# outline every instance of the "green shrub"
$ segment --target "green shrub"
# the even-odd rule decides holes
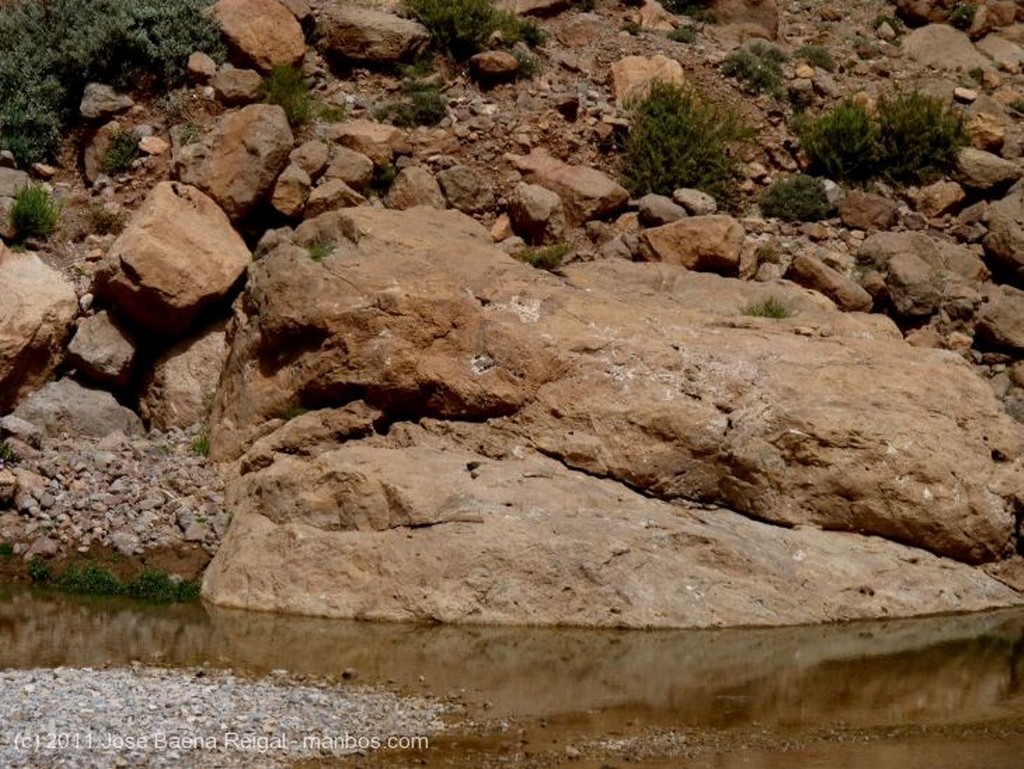
[[[17,191],[14,204],[10,212],[10,220],[19,240],[30,238],[46,238],[56,229],[61,210],[61,204],[53,199],[45,188],[36,184],[30,184]]]
[[[21,458],[6,440],[0,440],[0,468],[7,466],[12,466],[18,463]]]
[[[203,427],[192,441],[191,446],[193,453],[198,456],[205,457],[209,456],[210,446],[209,428]]]
[[[313,113],[314,106],[310,94],[309,85],[304,77],[300,68],[283,66],[274,68],[264,81],[263,88],[264,99],[267,103],[281,106],[284,110],[289,123],[293,127],[303,125],[309,121]]]
[[[106,82],[118,88],[170,84],[183,79],[188,55],[198,49],[220,57],[222,51],[218,26],[204,12],[212,0],[46,0],[13,0],[0,5],[0,148],[11,150],[23,164],[53,157],[66,125],[76,116],[86,82]]]
[[[1011,102],[1008,106],[1015,111],[1019,113],[1024,114],[1024,98],[1017,98]]]
[[[133,129],[119,127],[111,137],[108,147],[101,160],[101,169],[104,173],[111,174],[123,173],[131,169],[133,163],[140,153],[139,146],[139,137]]]
[[[517,258],[536,268],[551,271],[561,266],[565,257],[569,251],[569,246],[565,243],[559,243],[550,246],[526,248],[517,254]]]
[[[741,309],[742,314],[754,317],[760,317],[774,319],[784,319],[794,316],[795,312],[787,301],[772,296],[759,301],[750,303]]]
[[[960,2],[955,4],[950,13],[947,20],[950,25],[958,29],[966,31],[971,27],[978,9],[976,4],[968,2]]]
[[[877,106],[879,133],[880,160],[883,174],[892,181],[900,183],[921,183],[933,180],[953,167],[958,150],[967,144],[967,135],[961,115],[937,98],[915,91],[898,91],[881,96]]]
[[[0,557],[6,560],[12,558],[14,554],[14,547],[12,543],[6,542],[0,542]]]
[[[497,32],[505,44],[510,45],[521,41],[532,46],[539,44],[544,36],[535,21],[522,19],[514,13],[496,8],[492,0],[405,0],[406,6],[429,31],[436,46],[458,60],[463,60],[484,49],[492,36]]]
[[[48,581],[51,577],[51,569],[48,563],[40,556],[36,555],[31,560],[28,567],[28,574],[31,580],[36,583],[43,583]]]
[[[337,244],[333,239],[326,238],[313,241],[307,248],[307,252],[312,260],[318,263],[322,261],[333,252]]]
[[[518,46],[512,52],[517,62],[516,79],[523,80],[532,78],[537,74],[538,66],[536,58]]]
[[[828,217],[832,209],[821,180],[807,175],[798,175],[790,178],[781,179],[772,184],[761,203],[762,212],[767,216],[774,217],[787,221],[816,221]]]
[[[676,42],[687,44],[693,43],[697,37],[697,30],[694,26],[680,25],[668,33],[668,38]]]
[[[736,78],[754,91],[779,96],[782,92],[781,88],[783,76],[781,64],[786,60],[785,54],[775,46],[759,41],[730,54],[724,61],[722,71],[724,75]]]
[[[194,582],[175,580],[166,573],[158,570],[147,568],[130,580],[124,581],[111,571],[95,563],[88,563],[83,566],[75,564],[70,565],[53,585],[64,592],[83,595],[116,596],[126,596],[141,600],[163,603],[192,601],[199,597],[199,584]]]
[[[673,14],[686,16],[702,22],[712,23],[716,20],[713,13],[707,8],[708,2],[700,0],[666,0],[661,4],[666,10]]]
[[[873,24],[873,29],[877,30],[878,28],[887,23],[897,35],[902,34],[906,28],[902,20],[892,15],[881,12],[875,16]]]
[[[796,125],[801,147],[811,161],[813,171],[832,179],[850,182],[862,182],[876,175],[879,149],[878,140],[878,127],[863,108],[847,98],[814,120],[802,120]]]
[[[796,58],[800,59],[814,66],[829,72],[835,71],[836,67],[836,63],[830,52],[824,46],[809,44],[800,47],[795,53]]]
[[[375,111],[375,117],[379,120],[388,121],[399,127],[434,126],[448,115],[447,101],[437,85],[425,81],[413,80],[403,84],[403,99],[390,103]]]
[[[730,144],[746,140],[751,134],[734,111],[704,98],[691,89],[656,81],[644,97],[632,105],[632,126],[624,144],[626,185],[636,197],[652,192],[667,196],[680,187],[698,188],[722,200],[731,197],[737,179],[738,163],[730,152]]]
[[[122,231],[126,223],[127,216],[123,211],[113,210],[102,204],[95,204],[89,207],[89,216],[92,232],[97,235],[118,234]]]

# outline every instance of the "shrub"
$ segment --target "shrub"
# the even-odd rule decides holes
[[[194,582],[176,580],[163,571],[147,568],[130,580],[124,581],[111,571],[95,563],[88,563],[83,566],[71,564],[55,582],[55,587],[68,593],[87,595],[116,596],[126,596],[142,600],[163,603],[192,601],[199,597],[199,585]]]
[[[406,6],[429,31],[436,46],[445,51],[457,60],[463,60],[484,49],[493,34],[499,33],[503,42],[509,45],[522,41],[532,46],[540,43],[543,36],[535,21],[522,19],[516,14],[496,8],[492,0],[405,0]]]
[[[101,161],[101,168],[104,173],[111,174],[123,173],[131,169],[133,163],[140,153],[139,146],[139,136],[131,129],[122,127],[117,129],[111,137],[109,145]]]
[[[902,20],[892,15],[881,12],[875,17],[872,28],[876,30],[884,24],[888,24],[897,35],[902,34],[906,28]]]
[[[14,0],[0,5],[0,148],[10,149],[24,164],[53,157],[66,125],[75,118],[86,82],[105,82],[117,87],[173,83],[183,79],[188,55],[197,49],[221,56],[220,29],[204,12],[211,0],[55,0]]]
[[[0,468],[7,466],[12,466],[18,463],[21,458],[6,440],[0,440]]]
[[[14,553],[14,545],[8,542],[0,542],[0,558],[9,559],[13,557]]]
[[[786,59],[785,54],[775,46],[760,41],[732,53],[724,61],[722,71],[726,76],[736,78],[754,91],[768,93],[775,96],[780,96],[783,73],[781,65]]]
[[[699,0],[666,0],[661,4],[666,10],[673,14],[686,16],[702,22],[711,23],[715,22],[714,14],[707,8],[708,2]]]
[[[798,123],[797,130],[802,148],[811,161],[813,170],[833,179],[851,182],[863,182],[876,174],[878,158],[878,128],[863,107],[848,99],[841,102],[815,120],[803,120]]]
[[[811,44],[802,46],[796,51],[795,56],[814,66],[829,72],[833,72],[836,68],[836,63],[830,52],[824,46]]]
[[[30,184],[20,189],[16,194],[14,204],[10,212],[10,220],[19,240],[35,237],[44,238],[50,235],[56,228],[61,210],[61,204],[53,199],[45,188],[36,184]]]
[[[551,271],[561,266],[565,257],[569,251],[569,246],[565,243],[558,243],[550,246],[535,248],[527,248],[517,254],[519,259],[536,268]]]
[[[950,25],[958,29],[966,31],[971,27],[978,9],[976,4],[968,2],[959,2],[954,5],[947,19]]]
[[[89,214],[92,232],[97,235],[118,234],[123,230],[126,223],[126,214],[119,210],[113,210],[102,204],[90,205]]]
[[[312,260],[318,263],[322,261],[333,252],[337,244],[333,239],[326,238],[312,241],[307,248],[307,252]]]
[[[389,121],[399,127],[434,126],[448,115],[447,101],[437,85],[419,80],[412,80],[403,85],[403,99],[384,106],[375,112],[376,119]]]
[[[51,577],[51,567],[45,562],[41,556],[37,555],[31,559],[28,568],[28,574],[31,580],[36,583],[48,582]]]
[[[669,39],[681,43],[689,44],[694,42],[697,37],[697,30],[694,26],[680,25],[671,31],[668,35]]]
[[[958,150],[967,143],[967,133],[960,115],[937,98],[915,91],[897,91],[881,97],[878,102],[880,160],[884,175],[894,182],[905,183],[919,183],[931,180],[953,167]]]
[[[766,216],[778,218],[787,221],[815,221],[826,218],[830,213],[832,208],[821,180],[804,174],[779,180],[771,186],[762,201],[761,206],[762,211]]]
[[[670,195],[676,188],[687,187],[700,189],[720,199],[731,197],[737,176],[738,163],[730,153],[730,144],[748,139],[750,131],[742,125],[737,114],[729,109],[705,99],[690,89],[662,82],[654,82],[646,96],[633,104],[632,126],[624,144],[626,160],[625,182],[635,196],[651,193]]]
[[[210,439],[208,427],[203,427],[192,441],[191,446],[193,453],[198,456],[205,457],[209,456],[210,446]]]
[[[774,319],[783,319],[791,317],[796,314],[789,303],[776,297],[772,296],[759,301],[749,303],[740,310],[746,316],[760,317]]]
[[[263,89],[264,98],[267,103],[282,106],[290,125],[301,126],[309,121],[313,113],[313,102],[310,96],[309,85],[305,79],[300,68],[283,66],[273,69],[264,82]]]

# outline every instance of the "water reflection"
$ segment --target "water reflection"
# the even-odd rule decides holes
[[[137,660],[172,665],[210,664],[258,674],[281,668],[300,673],[336,675],[351,666],[366,683],[387,682],[419,689],[421,675],[436,693],[462,690],[493,703],[494,713],[551,714],[620,709],[650,721],[713,727],[811,725],[825,718],[853,726],[911,722],[923,724],[1024,714],[1024,611],[834,626],[772,629],[657,632],[383,625],[256,614],[193,606],[154,607],[116,600],[75,599],[14,589],[0,594],[0,667],[115,665]]]

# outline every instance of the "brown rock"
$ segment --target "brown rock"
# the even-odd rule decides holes
[[[957,157],[957,179],[967,188],[984,192],[1007,186],[1020,178],[1024,172],[1019,164],[1006,160],[991,153],[970,147],[959,150]]]
[[[972,146],[978,149],[999,154],[1005,142],[1006,131],[1001,119],[989,113],[979,112],[969,117],[965,124]]]
[[[95,182],[103,172],[103,166],[106,155],[110,148],[113,138],[125,128],[123,123],[116,121],[110,121],[99,128],[86,143],[83,155],[83,168],[86,179],[91,184]]]
[[[114,432],[135,435],[143,432],[143,425],[137,415],[129,409],[119,404],[109,392],[85,387],[67,378],[49,383],[22,401],[14,412],[15,416],[37,426],[48,436],[55,437],[70,435],[80,438],[102,438]]]
[[[68,359],[83,375],[99,384],[121,387],[127,384],[131,375],[136,353],[135,345],[130,336],[115,322],[108,312],[103,311],[81,321],[68,347]]]
[[[187,71],[190,79],[199,84],[205,84],[210,82],[217,73],[217,64],[215,60],[204,52],[197,51],[190,54],[187,64]]]
[[[839,207],[839,214],[842,221],[846,226],[865,230],[888,229],[896,224],[898,220],[898,207],[896,203],[881,196],[857,190],[851,190],[844,198]]]
[[[527,156],[510,156],[511,161],[523,175],[525,181],[542,186],[558,194],[562,200],[567,221],[571,226],[579,226],[587,221],[612,215],[623,209],[628,201],[629,196],[626,190],[604,173],[592,168],[569,165],[551,156],[545,149],[535,149]]]
[[[775,41],[778,37],[780,18],[780,12],[776,0],[712,0],[707,6],[708,10],[714,17],[719,24],[755,26],[763,30],[762,37]]]
[[[118,93],[110,86],[98,83],[89,83],[85,87],[79,110],[81,116],[87,119],[94,119],[112,116],[126,111],[134,105],[134,100],[125,94]]]
[[[920,64],[942,70],[961,70],[966,71],[990,66],[990,60],[976,49],[966,33],[945,24],[930,24],[908,33],[902,40],[901,48],[906,55]]]
[[[47,381],[61,362],[64,344],[78,310],[78,301],[74,288],[60,273],[49,267],[32,252],[14,253],[0,242],[0,413],[6,413],[24,396]]]
[[[534,245],[549,244],[561,241],[565,235],[566,223],[561,200],[557,194],[539,185],[520,183],[515,188],[509,202],[509,214],[516,232],[520,234],[527,243]]]
[[[250,103],[258,100],[261,96],[263,85],[263,78],[257,71],[249,69],[238,69],[226,63],[217,73],[212,80],[211,84],[218,99],[227,105],[232,106]]]
[[[306,203],[304,213],[307,218],[315,217],[332,210],[340,208],[359,206],[366,202],[366,198],[339,179],[327,178],[311,191]]]
[[[161,357],[154,365],[143,386],[140,401],[140,412],[154,429],[165,431],[174,428],[185,428],[205,420],[212,405],[220,375],[227,356],[227,345],[225,331],[221,323],[198,336],[179,343]]]
[[[1004,286],[1000,292],[993,295],[983,307],[979,315],[976,336],[985,348],[1003,350],[1019,354],[1024,351],[1024,292],[1010,287]]]
[[[988,233],[983,242],[987,256],[999,270],[1008,272],[1016,285],[1024,287],[1024,188],[1019,183],[1004,198],[989,205],[985,214],[988,227]]]
[[[246,62],[265,72],[277,67],[299,65],[305,57],[305,42],[301,27],[287,7],[277,0],[218,0],[214,6],[213,14],[219,25],[229,46]]]
[[[382,168],[390,165],[398,149],[404,147],[406,143],[403,132],[394,126],[378,123],[363,119],[357,119],[343,122],[333,127],[333,137],[336,142],[369,158],[378,167]]]
[[[437,173],[437,180],[450,206],[468,214],[484,213],[494,207],[495,202],[494,191],[488,179],[471,167],[463,165],[454,165]]]
[[[418,206],[425,206],[437,209],[445,209],[445,198],[437,181],[425,168],[418,166],[410,166],[405,168],[397,175],[388,191],[386,198],[387,204],[390,208],[401,210]]]
[[[670,224],[644,230],[641,234],[641,256],[648,261],[656,261],[682,266],[688,269],[736,276],[738,272],[744,234],[743,226],[730,216],[715,215],[685,218]]]
[[[288,166],[277,179],[271,199],[271,204],[275,210],[287,217],[295,217],[302,213],[312,187],[312,183],[308,174],[298,165],[293,163]]]
[[[329,161],[329,149],[323,141],[313,139],[305,142],[293,150],[289,156],[289,161],[298,166],[313,179],[317,179],[324,171]]]
[[[178,169],[180,181],[196,186],[215,200],[234,221],[245,217],[256,203],[269,197],[277,178],[286,165],[293,146],[293,137],[283,109],[277,105],[253,104],[224,115],[201,145],[190,145],[195,153],[186,159],[178,158]]]
[[[847,311],[870,311],[873,304],[873,298],[864,288],[825,264],[820,259],[808,254],[800,254],[793,261],[787,274],[788,278],[801,285],[821,293],[833,300],[840,309]]]
[[[343,146],[336,149],[333,161],[325,172],[325,177],[329,179],[339,179],[355,190],[363,191],[367,188],[373,179],[374,163],[368,156]]]
[[[469,58],[470,71],[475,79],[485,86],[514,80],[519,70],[519,61],[508,51],[498,50],[480,52]]]
[[[965,192],[959,184],[953,181],[946,180],[936,182],[920,189],[916,198],[917,210],[928,219],[942,216],[948,213],[954,213],[966,199]]]
[[[651,57],[627,56],[615,62],[611,68],[612,91],[619,106],[624,106],[638,98],[642,98],[653,82],[664,82],[682,86],[687,83],[680,62],[660,54]]]
[[[315,40],[318,48],[326,54],[346,61],[370,64],[389,64],[409,60],[425,47],[430,38],[429,31],[418,22],[385,11],[348,4],[329,3],[323,6],[316,24]]]
[[[94,293],[114,303],[124,316],[139,324],[149,332],[163,336],[176,336],[186,329],[203,309],[225,297],[246,270],[251,260],[249,250],[216,203],[197,189],[180,183],[162,182],[156,186],[132,217],[123,233],[115,241],[95,277]]]

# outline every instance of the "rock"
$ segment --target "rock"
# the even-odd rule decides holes
[[[383,168],[391,164],[397,149],[405,144],[404,134],[401,130],[393,126],[362,119],[344,121],[333,128],[333,137],[336,142],[369,158],[376,167]]]
[[[759,36],[773,41],[778,38],[780,19],[780,13],[776,0],[711,0],[706,6],[708,11],[714,18],[718,24],[729,25],[738,25],[753,27],[762,32]]]
[[[369,185],[373,179],[374,163],[368,156],[343,146],[336,149],[333,161],[325,172],[325,177],[329,179],[339,179],[355,190],[364,191]]]
[[[972,115],[966,120],[965,125],[972,146],[978,149],[998,154],[1004,146],[1006,134],[1005,127],[999,118],[988,113],[980,112]]]
[[[259,72],[251,69],[241,69],[225,64],[217,73],[212,80],[211,84],[218,99],[226,105],[231,106],[250,103],[260,99],[263,88],[263,79]]]
[[[425,206],[436,209],[442,209],[446,208],[444,196],[438,183],[428,171],[420,166],[409,166],[400,171],[389,189],[386,198],[387,205],[391,208],[402,210],[418,206]]]
[[[184,163],[179,162],[179,177],[181,181],[199,188],[220,205],[232,220],[242,219],[256,203],[269,196],[279,175],[286,165],[293,146],[293,136],[283,109],[277,105],[253,104],[224,115],[210,134],[204,138],[203,145],[192,145],[197,153]]]
[[[271,204],[274,209],[286,217],[296,217],[301,214],[311,191],[312,182],[308,173],[296,164],[292,162],[281,174],[277,179],[271,199]]]
[[[879,616],[926,610],[899,591],[913,583],[929,598],[929,611],[964,606],[946,580],[957,574],[957,587],[1018,602],[1020,595],[935,554],[974,563],[1000,558],[1009,548],[1021,484],[1020,432],[988,387],[957,354],[908,347],[891,321],[879,315],[838,312],[826,298],[786,282],[770,286],[686,271],[672,265],[607,260],[564,265],[558,278],[517,262],[494,246],[486,229],[459,212],[361,207],[308,220],[252,267],[211,419],[211,456],[239,462],[226,497],[233,514],[230,532],[205,577],[204,594],[215,603],[257,609],[376,619],[667,626],[815,621],[838,615]],[[790,320],[745,317],[741,308],[774,295],[799,313]],[[358,405],[360,430],[324,428],[312,447],[309,426]],[[330,236],[339,244],[328,270],[310,260],[301,244]],[[297,399],[315,411],[298,425],[276,421]],[[871,598],[856,589],[866,582],[886,587]]]
[[[217,64],[215,60],[207,54],[201,51],[197,51],[190,54],[187,64],[187,72],[191,80],[199,84],[204,85],[210,82],[217,73]]]
[[[849,227],[867,230],[885,230],[895,225],[898,220],[898,207],[896,203],[882,196],[857,190],[851,190],[839,205],[838,212],[843,223]]]
[[[13,438],[39,450],[42,446],[43,433],[37,426],[12,414],[0,418],[0,436]]]
[[[160,182],[152,191],[130,220],[124,231],[113,243],[107,257],[96,273],[93,293],[114,303],[121,313],[151,333],[165,337],[177,336],[189,326],[203,309],[224,298],[245,272],[251,260],[249,250],[216,203],[197,189],[180,183]]]
[[[498,5],[519,15],[545,17],[556,15],[569,8],[572,0],[498,0]]]
[[[288,160],[303,170],[310,178],[315,180],[324,172],[330,158],[329,149],[325,143],[319,140],[313,139],[305,142],[291,152]]]
[[[6,167],[0,167],[0,197],[4,197],[11,198],[15,197],[18,191],[31,184],[31,178],[26,172]]]
[[[102,438],[115,432],[133,435],[142,433],[143,427],[140,419],[135,413],[119,404],[110,393],[84,387],[70,379],[65,378],[48,384],[25,399],[14,411],[14,415],[41,428],[48,437],[59,437],[63,434],[84,438]]]
[[[681,206],[690,214],[696,216],[704,216],[716,213],[718,204],[712,196],[702,191],[694,189],[682,188],[674,191],[672,197],[673,201]]]
[[[130,336],[116,324],[108,312],[102,311],[79,322],[78,328],[68,347],[68,360],[78,368],[81,374],[101,385],[121,387],[127,384],[131,375],[136,352],[135,345]]]
[[[712,215],[685,218],[670,224],[644,230],[640,237],[642,259],[649,261],[655,261],[682,266],[692,270],[710,272],[734,276],[738,274],[741,252],[745,233],[742,225],[730,216]]]
[[[512,163],[523,175],[525,181],[542,186],[558,194],[562,201],[567,221],[571,226],[579,226],[590,220],[609,216],[619,212],[627,203],[629,196],[626,190],[604,173],[588,167],[569,165],[553,157],[545,149],[535,149],[527,156],[510,156]]]
[[[638,202],[639,216],[641,224],[648,227],[668,224],[688,216],[686,209],[675,203],[669,197],[653,194],[644,195]]]
[[[949,213],[954,213],[966,199],[966,195],[961,185],[953,181],[946,180],[936,182],[921,188],[916,197],[917,210],[928,219],[939,217]]]
[[[1010,352],[1019,355],[1024,351],[1024,292],[1004,285],[1001,292],[992,294],[989,301],[984,305],[979,315],[976,330],[976,338],[983,349],[992,349]]]
[[[679,23],[675,14],[669,12],[656,0],[643,0],[635,16],[639,21],[640,29],[649,30],[666,34],[672,32]]]
[[[561,198],[555,193],[538,185],[520,183],[515,188],[509,202],[509,214],[516,232],[520,234],[528,244],[537,245],[557,243],[565,237],[566,223]]]
[[[800,254],[792,262],[786,277],[798,284],[819,292],[830,298],[841,310],[870,312],[873,304],[872,296],[861,286],[825,264],[820,259],[808,254]]]
[[[430,38],[428,30],[417,21],[406,19],[385,11],[345,4],[330,3],[323,7],[316,24],[315,40],[318,48],[324,53],[344,61],[365,64],[390,64],[410,60],[426,46]]]
[[[209,329],[199,336],[177,344],[155,363],[143,386],[140,398],[140,413],[153,429],[165,431],[175,428],[185,428],[204,421],[208,415],[227,354],[226,334],[222,324]]]
[[[166,154],[171,148],[170,142],[157,136],[151,135],[142,138],[139,142],[139,150],[144,154],[150,156],[158,156]]]
[[[69,334],[79,306],[74,288],[61,273],[49,267],[32,252],[14,253],[0,242],[0,413],[5,413],[27,394],[48,380],[61,362],[65,340]]]
[[[494,191],[488,179],[472,168],[464,165],[454,165],[437,173],[437,180],[450,206],[466,214],[478,214],[492,209],[495,204]]]
[[[366,198],[339,179],[325,179],[311,191],[306,203],[304,213],[307,218],[313,218],[333,209],[358,206],[366,202]]]
[[[511,81],[515,79],[519,70],[519,62],[514,55],[507,51],[501,50],[489,50],[472,55],[468,62],[472,76],[484,86],[488,86]]]
[[[976,49],[990,58],[997,68],[1017,75],[1024,66],[1024,48],[998,35],[987,35],[975,43]]]
[[[971,70],[990,66],[989,58],[978,52],[966,33],[945,24],[931,24],[914,30],[903,37],[901,47],[903,53],[920,64],[942,70],[952,70],[961,69],[966,72]]]
[[[957,178],[968,189],[986,192],[1008,185],[1021,178],[1024,173],[1019,165],[988,152],[971,147],[960,150],[957,156]]]
[[[680,63],[661,54],[650,57],[628,56],[615,62],[611,68],[611,78],[612,90],[617,104],[621,107],[627,106],[631,101],[643,97],[653,82],[664,82],[682,86],[687,83]]]
[[[1008,273],[1008,277],[1019,286],[1024,287],[1024,186],[1017,184],[1004,198],[989,205],[985,215],[988,228],[988,232],[983,242],[986,255],[997,270]]]
[[[87,142],[83,154],[83,168],[86,179],[90,184],[94,184],[103,172],[104,160],[110,148],[114,137],[126,128],[119,121],[112,121],[100,127]]]
[[[915,25],[945,22],[954,0],[896,0],[896,6],[902,18]]]
[[[81,116],[87,119],[94,119],[108,117],[128,110],[135,104],[134,100],[127,95],[118,93],[110,86],[98,83],[88,83],[85,87],[79,110]]]
[[[244,62],[250,63],[263,72],[268,72],[277,67],[293,67],[301,64],[305,56],[305,41],[301,26],[286,6],[277,0],[218,0],[213,7],[213,16],[218,23],[229,46]]]

